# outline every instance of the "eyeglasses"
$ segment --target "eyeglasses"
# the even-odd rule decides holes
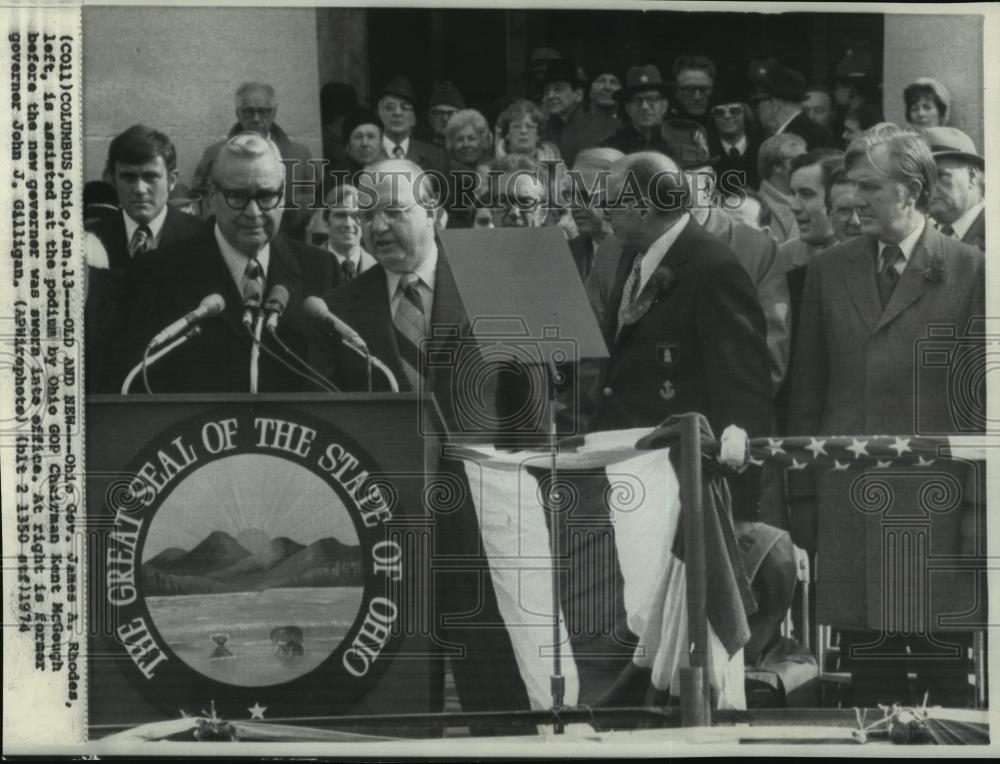
[[[222,195],[227,205],[233,210],[242,211],[248,207],[251,201],[255,201],[259,209],[263,211],[269,211],[277,207],[283,198],[284,190],[260,189],[254,195],[243,189],[228,189],[214,183],[214,190]]]
[[[430,116],[437,118],[449,118],[458,111],[457,109],[449,108],[436,107],[429,110]]]
[[[706,94],[711,90],[711,86],[698,86],[690,85],[681,87],[677,90],[685,95],[689,96]]]
[[[506,214],[513,211],[531,212],[535,210],[542,204],[542,200],[539,198],[524,196],[502,196],[497,201],[500,214]]]
[[[831,214],[839,217],[848,218],[855,214],[860,214],[861,206],[851,206],[845,207],[835,208],[831,210]]]
[[[418,206],[419,202],[414,202],[412,204],[400,207],[394,206],[368,210],[359,213],[360,220],[366,224],[372,224],[379,215],[382,215],[389,223],[393,224],[401,222],[406,212],[414,207]]]
[[[261,117],[268,117],[273,115],[276,110],[272,107],[241,107],[239,110],[240,116],[244,118]]]
[[[742,114],[743,108],[741,104],[734,104],[732,105],[724,105],[716,106],[711,109],[711,114],[716,117],[722,118],[727,116],[732,117],[739,116]]]

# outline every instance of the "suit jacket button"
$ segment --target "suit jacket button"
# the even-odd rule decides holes
[[[603,395],[606,397],[611,397],[613,393],[613,391],[611,387],[605,387],[603,390]]]

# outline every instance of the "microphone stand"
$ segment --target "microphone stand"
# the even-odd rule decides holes
[[[393,372],[381,361],[367,350],[367,346],[363,349],[346,340],[341,341],[354,352],[364,358],[367,364],[368,384],[368,392],[372,392],[372,367],[378,368],[383,374],[389,383],[391,392],[396,393],[400,392],[398,382]]]
[[[194,325],[187,332],[170,343],[162,347],[150,356],[149,352],[152,346],[147,346],[143,359],[130,370],[123,383],[120,391],[121,395],[127,395],[136,377],[141,372],[146,382],[146,391],[151,393],[146,375],[147,369],[182,344],[199,335],[203,329],[198,325]]]
[[[251,349],[250,362],[250,393],[258,393],[259,376],[260,343],[261,339],[264,319],[263,312],[259,310],[254,324],[253,333],[253,341]]]
[[[562,513],[559,508],[559,490],[557,484],[557,467],[558,445],[556,414],[557,382],[559,375],[551,358],[546,363],[548,418],[548,446],[550,455],[549,476],[549,489],[546,496],[547,508],[550,514],[552,561],[552,603],[553,615],[552,626],[553,658],[552,673],[550,680],[553,710],[557,710],[564,705],[565,689],[565,678],[562,673],[561,636],[560,626],[562,609],[560,565],[561,553]],[[553,728],[555,734],[564,734],[564,725],[556,712]]]

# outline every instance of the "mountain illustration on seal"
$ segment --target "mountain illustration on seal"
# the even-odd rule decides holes
[[[284,536],[270,538],[262,531],[253,529],[240,533],[237,538],[223,531],[213,531],[189,551],[178,547],[168,547],[142,564],[142,579],[146,596],[159,596],[256,591],[277,588],[363,586],[362,554],[360,546],[348,546],[331,537],[322,538],[306,546]]]

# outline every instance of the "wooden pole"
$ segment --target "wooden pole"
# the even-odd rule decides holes
[[[682,416],[680,491],[684,532],[684,559],[686,574],[686,591],[689,641],[691,646],[688,668],[680,671],[682,718],[682,726],[709,726],[711,722],[710,694],[708,665],[708,628],[706,602],[707,591],[705,539],[702,488],[699,419],[697,413]]]

